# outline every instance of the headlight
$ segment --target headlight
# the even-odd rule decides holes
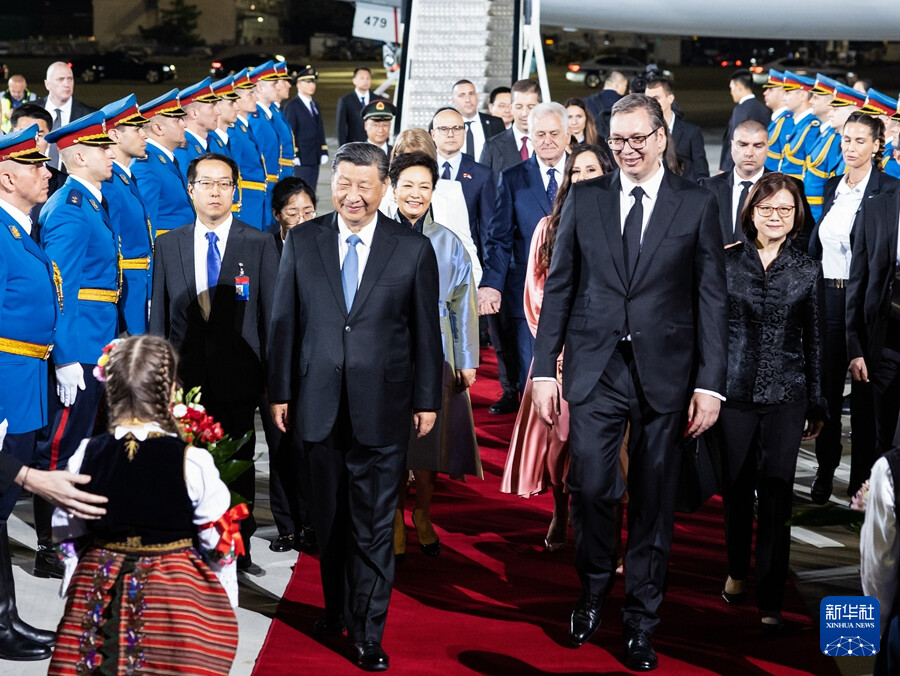
[[[162,70],[165,72],[169,72],[171,67],[163,65],[165,66],[162,66]]]

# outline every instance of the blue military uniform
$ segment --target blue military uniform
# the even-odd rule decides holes
[[[239,117],[228,133],[233,158],[238,165],[240,173],[239,184],[240,207],[236,204],[233,208],[238,219],[264,231],[270,219],[271,211],[266,211],[265,197],[267,184],[265,159],[247,122]],[[249,89],[255,86],[250,80],[245,70],[234,77],[234,86],[238,88]]]
[[[208,152],[224,155],[230,158],[232,157],[229,141],[223,141],[215,130],[208,134],[207,139]]]
[[[153,229],[136,182],[129,170],[114,161],[111,177],[101,184],[101,192],[108,203],[110,220],[114,230],[119,239],[121,258],[119,262],[122,273],[122,291],[118,306],[120,331],[135,335],[147,332],[150,293],[153,238]],[[107,129],[122,125],[138,127],[149,122],[138,111],[134,94],[103,108]]]
[[[207,137],[209,152],[221,154],[234,159],[233,156],[230,143],[227,132],[219,133],[219,130],[212,130]],[[212,83],[212,88],[215,94],[222,100],[228,102],[227,105],[231,105],[231,102],[238,98],[238,96],[234,89],[234,76],[227,76],[227,77]]]
[[[865,101],[861,109],[862,113],[890,117],[895,120],[900,119],[898,112],[900,104],[897,100],[874,89],[870,88],[867,92]],[[888,139],[884,149],[881,167],[886,174],[895,177],[900,177],[900,168],[892,156],[893,146],[892,139]]]
[[[148,140],[146,148],[147,157],[142,159],[133,159],[129,167],[137,181],[146,213],[152,224],[154,240],[157,236],[177,227],[194,222],[195,213],[187,191],[186,180],[173,156],[152,140]],[[173,90],[139,108],[141,115],[151,120],[156,114],[168,117],[184,117],[185,113],[181,108],[177,98],[177,90]]]
[[[280,147],[279,170],[279,180],[288,176],[292,176],[296,151],[296,144],[291,127],[285,119],[280,102],[276,102],[271,105],[272,118],[279,141]],[[292,80],[286,61],[275,62],[276,79],[290,82]]]
[[[190,129],[185,129],[185,141],[182,147],[174,149],[173,153],[178,163],[180,171],[187,184],[187,175],[190,162],[202,155],[210,151],[207,137],[200,137]],[[215,105],[220,99],[213,90],[211,78],[207,77],[202,81],[183,90],[178,95],[179,105],[183,108],[189,105],[196,104]]]
[[[820,123],[809,108],[804,115],[793,115],[793,127],[785,140],[779,171],[802,180],[806,159],[816,144],[820,135]],[[788,91],[800,89],[811,91],[815,85],[815,80],[785,70],[783,88]]]
[[[778,171],[782,160],[785,141],[793,127],[793,114],[785,109],[774,117],[768,126],[768,149],[765,169],[772,171]],[[783,73],[774,70],[770,70],[768,81],[764,84],[762,88],[781,88],[784,80]]]
[[[840,134],[829,125],[823,125],[817,142],[807,157],[803,175],[804,190],[814,221],[818,222],[822,212],[825,183],[830,178],[836,174],[838,167],[843,165],[843,158],[840,145]],[[814,96],[832,96],[831,105],[847,105],[840,101],[836,104],[834,97],[839,82],[818,74],[813,90]]]
[[[257,102],[257,111],[248,117],[248,123],[258,146],[263,156],[266,170],[266,190],[263,225],[270,222],[272,191],[280,176],[281,143],[273,119],[273,112]],[[250,81],[255,84],[260,81],[279,79],[273,62],[269,61],[253,69],[249,74]]]
[[[63,407],[58,397],[50,397],[50,424],[37,445],[42,469],[63,467],[82,439],[91,435],[103,388],[90,374],[104,347],[118,335],[117,303],[120,291],[119,251],[118,240],[102,198],[72,174],[62,187],[48,200],[40,215],[40,242],[48,257],[58,266],[62,281],[62,312],[58,322],[52,362],[57,368],[77,363],[82,365],[85,388],[70,406]],[[98,111],[48,134],[46,139],[63,150],[77,143],[88,145],[109,145],[111,141],[105,132],[103,111]]]

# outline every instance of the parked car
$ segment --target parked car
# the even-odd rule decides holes
[[[652,67],[639,60],[628,56],[602,55],[580,63],[569,63],[566,79],[572,82],[582,82],[589,87],[594,88],[600,86],[610,71],[619,71],[628,79],[645,73]],[[668,77],[672,76],[671,71],[661,70],[652,65],[657,72]]]
[[[210,76],[215,80],[237,72],[246,67],[253,68],[268,61],[287,61],[283,55],[265,52],[243,53],[213,60],[210,69]],[[293,78],[304,66],[288,63],[288,71]]]
[[[832,66],[824,62],[803,57],[787,56],[762,64],[752,65],[750,69],[753,75],[754,84],[763,85],[768,79],[769,70],[773,69],[781,72],[788,70],[800,75],[813,78],[819,73],[836,80],[848,84],[855,80],[855,74],[844,69]]]
[[[86,83],[96,82],[105,79],[145,80],[152,84],[177,78],[176,68],[173,64],[151,61],[129,54],[123,51],[112,51],[73,59],[69,63],[74,75]]]

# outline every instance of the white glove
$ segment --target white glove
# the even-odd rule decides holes
[[[0,449],[2,449],[4,440],[7,432],[8,424],[8,420],[4,418],[2,422],[0,422]]]
[[[321,165],[325,165],[329,163],[329,155],[326,153],[321,155],[320,159],[320,163]]]
[[[83,368],[79,362],[56,367],[57,394],[62,404],[67,407],[74,403],[79,389],[84,391],[85,387]]]

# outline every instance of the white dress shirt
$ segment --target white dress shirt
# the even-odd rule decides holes
[[[787,110],[786,106],[781,106],[772,113],[771,118],[773,122],[775,120]]]
[[[443,172],[445,163],[450,163],[450,178],[453,180],[457,180],[458,175],[460,168],[462,156],[462,152],[458,152],[453,158],[448,158],[441,156],[439,152],[437,157],[438,167],[438,173],[440,177]]]
[[[369,91],[363,92],[355,88],[354,89],[355,94],[357,99],[361,99],[361,104],[362,102],[363,107],[369,103],[371,99]]]
[[[515,139],[517,151],[521,151],[522,141],[523,137],[527,136],[526,145],[526,149],[529,156],[533,153],[534,147],[531,138],[518,130],[514,123],[512,126],[514,138]]]
[[[194,237],[194,254],[195,282],[198,302],[204,319],[208,319],[211,308],[207,270],[207,256],[209,244],[206,234],[211,231],[206,225],[202,224],[198,218],[195,222]],[[218,239],[216,245],[220,255],[220,261],[224,261],[228,237],[234,219],[230,214],[223,223],[216,227],[214,231]]]
[[[740,214],[736,213],[740,197],[743,190],[742,182],[750,181],[754,186],[764,172],[764,167],[756,174],[746,179],[739,176],[737,169],[732,169],[733,177],[732,202],[733,232],[738,235],[739,240],[743,238],[743,233],[740,222]]]
[[[464,125],[468,124],[471,129],[473,136],[473,143],[474,147],[473,158],[477,160],[481,155],[486,139],[479,114],[476,112],[474,117],[470,119],[463,117]],[[465,152],[466,148],[465,138],[466,134],[464,132],[464,140],[462,152]]]
[[[32,223],[30,217],[0,197],[0,208],[7,212],[30,237],[32,229]]]
[[[229,138],[227,132],[221,129],[217,128],[213,131],[227,147],[229,142]]]
[[[270,110],[268,105],[258,101],[257,104],[257,109],[261,111],[267,120],[271,120],[273,115],[273,114]]]
[[[174,154],[169,150],[161,145],[153,139],[148,138],[146,143],[155,147],[161,151],[170,161],[174,162],[175,160]]]
[[[873,465],[869,481],[870,487],[863,525],[860,534],[860,570],[863,593],[878,599],[880,606],[880,625],[882,632],[886,631],[897,589],[898,579],[898,561],[900,561],[900,541],[898,537],[894,498],[894,484],[887,458],[881,457]]]
[[[357,288],[362,278],[371,248],[378,217],[377,212],[370,221],[355,233],[361,240],[356,246],[357,257],[358,261],[358,277]],[[350,247],[347,240],[353,233],[338,213],[339,244],[339,265],[342,270],[345,258]]]
[[[66,103],[61,105],[55,103],[48,97],[45,101],[44,108],[50,113],[51,117],[55,119],[57,109],[61,110],[60,117],[60,127],[67,125],[71,122],[71,115],[73,99],[70,97]]]
[[[751,93],[746,95],[740,99],[737,105],[743,104],[743,103],[747,101],[755,98],[754,94]]]
[[[192,130],[185,129],[185,136],[189,135],[206,151],[208,148],[207,142],[205,138],[201,138],[191,131]]]
[[[867,184],[871,177],[871,168],[865,178],[851,189],[847,183],[848,174],[844,175],[836,188],[834,202],[821,221],[818,234],[822,249],[822,271],[825,279],[849,279],[849,275],[852,251],[850,235],[857,212],[861,204]]]
[[[547,190],[550,178],[548,173],[548,169],[552,168],[556,170],[554,175],[557,181],[557,188],[561,184],[568,155],[564,152],[559,161],[552,167],[550,165],[546,165],[541,159],[536,157],[538,165],[541,175],[545,192]]]

